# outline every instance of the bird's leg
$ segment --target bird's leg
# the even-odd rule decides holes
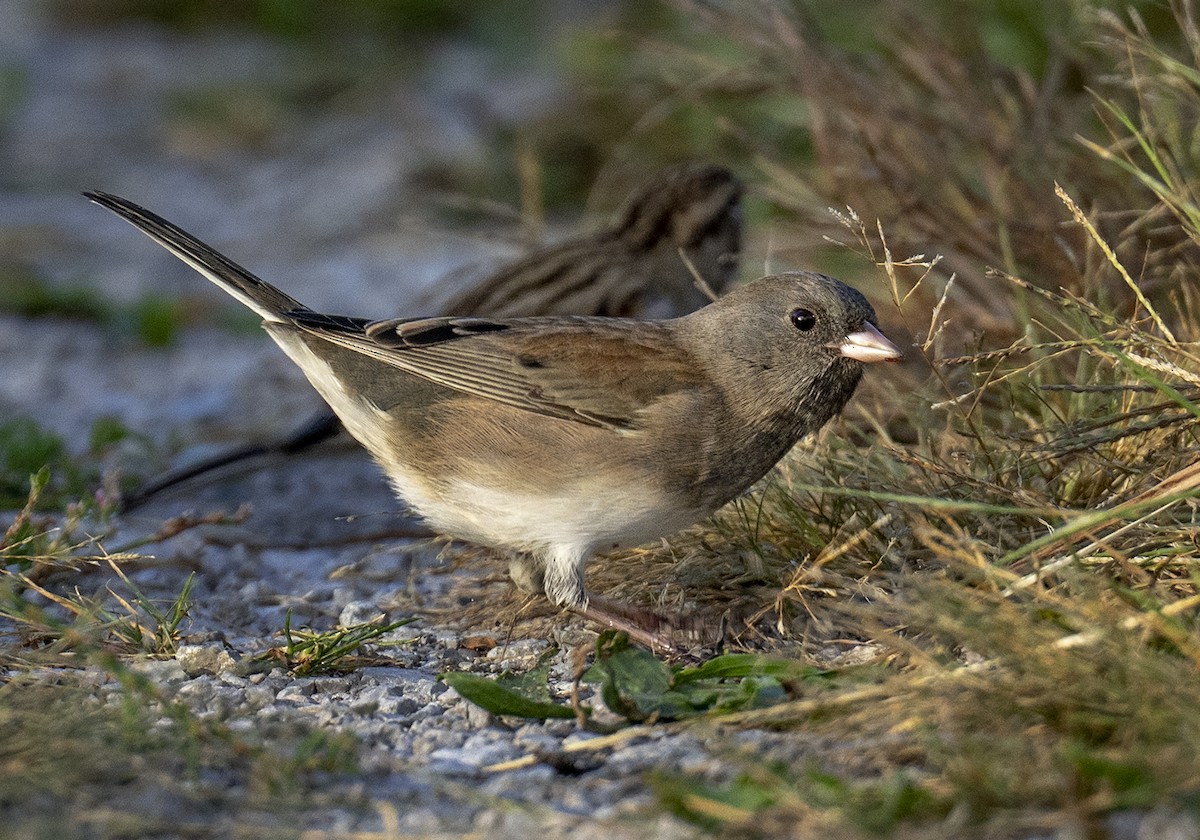
[[[605,627],[627,633],[632,640],[648,647],[654,652],[682,653],[699,646],[718,646],[724,641],[723,625],[720,629],[700,626],[693,617],[680,614],[666,615],[647,609],[592,595],[583,604],[569,607],[572,612]]]
[[[542,595],[546,594],[545,581],[545,563],[540,558],[525,552],[517,552],[509,555],[509,574],[512,581],[521,591],[534,595]]]
[[[682,653],[698,646],[719,646],[724,640],[724,628],[701,627],[694,617],[682,615],[664,615],[651,610],[596,596],[586,596],[583,586],[583,561],[581,555],[566,551],[547,557],[518,552],[510,557],[510,577],[525,592],[545,594],[552,602],[604,627],[627,633],[632,640],[655,651]]]

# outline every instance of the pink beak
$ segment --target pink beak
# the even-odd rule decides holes
[[[901,351],[875,327],[869,323],[864,323],[862,329],[849,334],[841,344],[830,345],[832,349],[836,349],[844,356],[865,363],[885,361],[900,361],[903,357]]]

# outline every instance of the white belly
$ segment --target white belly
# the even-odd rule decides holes
[[[395,487],[436,529],[484,545],[539,553],[567,549],[584,556],[612,548],[638,545],[666,536],[700,519],[707,511],[674,511],[661,494],[636,491],[627,485],[616,487],[585,479],[554,494],[540,495],[516,494],[503,487],[483,486],[463,480],[453,480],[435,500],[420,486],[423,482],[405,481],[393,473]]]

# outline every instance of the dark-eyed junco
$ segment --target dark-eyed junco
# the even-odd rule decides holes
[[[741,200],[745,186],[731,171],[719,165],[689,163],[669,167],[632,194],[613,225],[596,232],[577,236],[552,246],[537,249],[482,279],[441,307],[441,314],[504,317],[539,315],[596,315],[646,318],[682,316],[711,302],[707,293],[720,294],[736,276],[742,237]],[[217,469],[264,454],[298,454],[338,433],[342,425],[332,412],[318,412],[280,440],[242,445],[159,476],[123,499],[123,510],[134,509],[164,490]]]
[[[588,609],[584,565],[596,551],[644,543],[686,527],[734,498],[763,476],[801,437],[818,429],[845,406],[858,384],[865,363],[898,359],[901,352],[876,329],[874,310],[860,293],[835,279],[806,271],[767,277],[743,286],[689,316],[660,321],[557,316],[504,319],[449,317],[376,321],[314,312],[158,216],[111,194],[87,193],[88,198],[120,215],[264,318],[265,330],[300,368],[354,436],[378,461],[401,496],[439,532],[514,553],[518,583],[544,592],[551,601],[621,627],[611,616]]]

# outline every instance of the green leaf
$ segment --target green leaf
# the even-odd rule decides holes
[[[584,674],[581,681],[595,686],[608,709],[632,722],[652,720],[677,720],[706,714],[767,707],[790,697],[787,683],[832,673],[784,659],[750,654],[725,654],[693,667],[671,667],[642,648],[630,646],[627,635],[608,630],[597,638],[595,663]],[[551,701],[547,685],[550,651],[545,654],[537,667],[524,675],[506,674],[494,679],[463,673],[447,673],[441,677],[469,700],[493,713],[531,718],[573,717],[572,710]]]
[[[440,679],[449,685],[467,700],[494,714],[536,719],[558,718],[565,719],[576,717],[574,711],[568,706],[533,699],[490,678],[464,672],[448,672],[440,675]]]
[[[698,666],[680,669],[674,676],[674,684],[678,687],[701,680],[716,679],[733,679],[766,676],[787,680],[800,680],[829,673],[813,666],[806,666],[790,660],[753,654],[725,654],[708,660]]]
[[[549,688],[549,674],[557,648],[550,647],[540,655],[535,666],[527,672],[523,673],[510,672],[506,671],[497,677],[497,681],[500,685],[534,701],[552,703],[552,698]]]
[[[596,663],[583,675],[583,682],[597,685],[605,704],[613,711],[632,721],[681,719],[707,713],[722,713],[751,708],[762,708],[786,700],[789,694],[784,683],[826,675],[825,671],[784,659],[748,654],[729,654],[716,657],[696,667],[671,668],[643,649],[630,647],[626,636],[609,631],[597,639]]]
[[[109,416],[102,416],[93,422],[89,436],[89,451],[94,454],[101,453],[130,436],[130,431],[119,419]]]
[[[634,721],[645,720],[653,715],[675,717],[691,708],[680,694],[666,695],[672,686],[672,673],[670,668],[647,651],[629,646],[628,637],[622,633],[607,631],[599,636],[596,643],[596,661],[581,679],[586,683],[599,685],[604,703],[614,712]]]

